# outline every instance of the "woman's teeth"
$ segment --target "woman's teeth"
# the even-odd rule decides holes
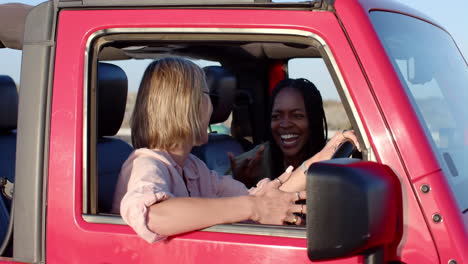
[[[294,145],[296,142],[299,135],[295,134],[282,134],[284,135],[280,135],[281,140],[283,144],[283,145],[287,146]]]
[[[280,136],[281,138],[281,139],[285,140],[293,138],[297,138],[299,136],[296,134],[285,134]]]

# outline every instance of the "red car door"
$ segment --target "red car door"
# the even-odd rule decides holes
[[[278,35],[313,39],[321,44],[333,69],[335,78],[351,108],[368,148],[373,148],[378,161],[385,161],[398,171],[404,171],[395,151],[392,141],[354,52],[334,12],[321,11],[270,9],[257,10],[251,9],[122,9],[64,10],[59,13],[55,57],[50,135],[50,153],[47,203],[46,244],[46,259],[48,263],[141,263],[158,262],[181,263],[212,263],[221,261],[225,263],[308,263],[306,231],[302,228],[294,228],[263,226],[223,225],[174,237],[165,242],[149,244],[137,236],[130,227],[122,223],[120,217],[88,213],[86,208],[89,158],[87,146],[88,136],[85,124],[86,114],[89,109],[87,88],[91,77],[89,51],[98,36],[123,32],[165,34],[180,32],[196,35],[225,33]],[[358,256],[325,262],[330,263],[363,263],[363,256]]]

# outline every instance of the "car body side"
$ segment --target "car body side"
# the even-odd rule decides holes
[[[399,177],[403,191],[403,226],[399,229],[401,240],[390,247],[388,259],[411,263],[446,263],[451,259],[456,259],[462,263],[468,258],[462,247],[467,245],[467,218],[463,219],[448,185],[401,84],[369,19],[369,12],[373,10],[388,10],[374,1],[336,0],[331,11],[306,11],[302,10],[189,8],[185,9],[169,8],[159,9],[109,8],[77,9],[62,7],[59,12],[42,18],[40,10],[60,10],[51,2],[45,3],[29,16],[29,27],[41,20],[49,30],[35,32],[25,39],[21,83],[18,141],[16,193],[29,193],[17,200],[17,206],[25,211],[15,211],[15,228],[14,239],[20,246],[14,248],[15,261],[59,263],[74,261],[80,263],[132,263],[170,260],[174,262],[212,262],[222,259],[226,263],[291,262],[308,262],[305,238],[283,237],[234,233],[198,231],[171,238],[168,243],[163,242],[151,245],[136,236],[129,226],[88,221],[83,212],[83,197],[88,164],[86,124],[87,101],[90,69],[87,53],[96,34],[116,29],[166,34],[172,30],[184,32],[208,31],[245,33],[263,30],[295,35],[299,32],[311,33],[319,37],[330,52],[329,63],[334,67],[336,78],[343,85],[342,95],[356,119],[355,123],[370,152],[375,155],[376,161],[390,166]],[[362,263],[362,256],[332,260],[326,263]],[[432,216],[435,212],[441,214],[445,221],[438,223],[432,222]],[[420,188],[423,183],[433,186],[430,193],[422,194]]]

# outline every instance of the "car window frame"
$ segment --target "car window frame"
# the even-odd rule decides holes
[[[127,225],[119,215],[96,214],[97,201],[96,184],[97,180],[96,155],[95,147],[97,138],[96,129],[90,129],[94,121],[89,119],[89,113],[96,110],[96,103],[91,92],[95,87],[97,60],[101,47],[107,43],[105,38],[111,36],[145,36],[164,36],[164,40],[170,41],[171,37],[177,41],[187,41],[195,35],[203,36],[203,40],[214,41],[219,41],[220,37],[224,41],[236,41],[243,37],[253,41],[271,41],[276,38],[280,42],[293,42],[304,45],[309,45],[318,48],[333,80],[348,117],[358,136],[364,144],[363,160],[377,161],[375,157],[348,88],[339,69],[335,58],[329,46],[322,37],[309,31],[293,29],[258,28],[129,28],[110,28],[97,31],[90,35],[87,42],[84,60],[84,65],[83,126],[83,186],[82,217],[87,222],[97,224],[106,224]],[[200,231],[270,236],[294,238],[306,238],[306,227],[264,225],[245,223],[229,224],[217,225],[206,228]]]

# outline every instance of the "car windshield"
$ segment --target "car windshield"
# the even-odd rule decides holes
[[[460,210],[465,211],[468,207],[468,137],[468,79],[468,69],[467,64],[451,37],[443,30],[427,22],[401,14],[379,11],[374,11],[370,14],[372,22],[403,85],[406,89],[413,106],[438,158],[441,167],[456,197]]]

